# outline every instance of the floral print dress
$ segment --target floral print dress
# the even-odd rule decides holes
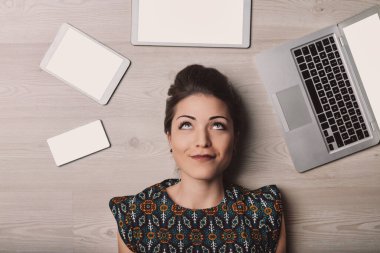
[[[256,190],[249,190],[235,184],[230,184],[224,187],[225,194],[223,199],[219,205],[205,209],[188,209],[180,206],[173,202],[167,193],[166,188],[179,182],[181,179],[168,179],[149,187],[135,195],[115,197],[110,200],[109,206],[117,222],[118,230],[122,239],[129,249],[135,252],[198,253],[247,252],[275,252],[280,232],[282,217],[282,204],[280,190],[274,185],[268,185]]]

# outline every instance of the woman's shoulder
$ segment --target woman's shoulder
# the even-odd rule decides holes
[[[149,200],[154,200],[160,197],[162,193],[168,185],[170,185],[174,183],[175,179],[168,179],[161,182],[156,183],[144,189],[136,194],[131,195],[119,196],[112,197],[109,202],[109,203],[111,210],[113,206],[122,206],[120,205],[130,206],[139,202]]]
[[[249,195],[250,196],[256,198],[265,198],[272,199],[281,198],[281,193],[279,189],[276,184],[266,185],[256,189],[249,189],[243,186],[236,184],[231,184],[231,187],[233,191],[237,191],[241,194],[245,196]]]
[[[232,184],[231,192],[235,192],[236,196],[239,196],[240,200],[244,202],[246,206],[253,208],[253,209],[261,207],[265,209],[266,207],[271,206],[275,207],[276,211],[282,212],[282,198],[281,193],[278,187],[274,184],[270,185],[266,185],[256,189],[249,189],[245,187],[236,184]]]

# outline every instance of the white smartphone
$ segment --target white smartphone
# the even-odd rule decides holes
[[[79,127],[54,137],[48,139],[47,142],[49,146],[54,159],[57,166],[59,166],[96,152],[111,147],[102,124],[101,120],[98,120]]]

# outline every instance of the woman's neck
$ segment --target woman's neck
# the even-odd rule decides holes
[[[224,195],[224,191],[223,180],[222,176],[217,177],[211,180],[203,180],[195,179],[186,175],[182,173],[180,182],[172,186],[167,188],[167,192],[171,199],[177,204],[188,209],[204,209],[217,206],[223,199]]]

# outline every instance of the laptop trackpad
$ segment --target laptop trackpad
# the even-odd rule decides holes
[[[312,120],[310,116],[304,99],[299,86],[297,85],[281,91],[276,93],[277,98],[280,105],[286,122],[288,126],[289,130],[292,130],[312,122]]]

